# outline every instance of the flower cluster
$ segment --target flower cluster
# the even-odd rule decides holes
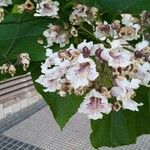
[[[11,75],[12,76],[14,76],[15,72],[16,74],[16,69],[14,65],[10,64],[2,64],[4,65],[0,66],[0,70],[1,74],[6,74],[7,73]]]
[[[52,92],[59,91],[60,96],[64,96],[68,93],[70,94],[75,93],[78,95],[83,95],[86,89],[92,86],[92,82],[97,78],[99,74],[96,70],[96,65],[94,61],[90,58],[86,58],[82,56],[82,51],[78,49],[75,49],[73,45],[71,45],[71,47],[64,51],[61,51],[53,53],[51,49],[47,49],[46,57],[47,56],[48,57],[45,62],[41,65],[43,75],[41,75],[37,81],[37,82],[41,84],[46,88],[44,91],[48,92]]]
[[[70,16],[69,20],[70,20],[73,25],[77,25],[85,21],[89,23],[90,25],[92,21],[93,23],[96,18],[97,18],[98,10],[96,7],[90,7],[83,5],[79,4],[77,5],[72,9],[74,10]]]
[[[111,37],[115,39],[116,39],[120,38],[125,40],[126,41],[130,41],[138,39],[140,37],[139,32],[140,28],[141,28],[139,24],[137,23],[138,21],[136,17],[135,19],[132,15],[128,14],[121,14],[122,18],[121,23],[119,20],[115,20],[112,24],[108,24],[106,21],[102,22],[97,22],[96,25],[96,29],[94,33],[95,37],[101,40],[105,40],[106,38]]]
[[[16,63],[12,64],[9,60],[9,63],[6,63],[1,66],[0,65],[0,70],[1,74],[11,74],[9,75],[14,76],[17,70],[16,67],[18,65],[23,65],[23,70],[26,71],[29,66],[30,62],[30,58],[28,53],[20,53],[22,54],[18,55],[18,59],[17,59]]]
[[[121,14],[122,19],[113,21],[110,25],[107,21],[97,21],[96,16],[97,18],[98,9],[94,7],[90,7],[79,4],[74,7],[69,19],[72,27],[70,32],[62,30],[60,26],[50,24],[48,30],[44,31],[43,35],[46,37],[48,45],[46,50],[46,54],[47,58],[41,66],[42,75],[35,81],[44,86],[44,92],[57,92],[60,96],[64,97],[68,94],[84,95],[84,99],[79,108],[78,111],[87,115],[91,119],[95,120],[103,117],[104,114],[108,114],[112,111],[118,111],[121,109],[127,109],[133,111],[139,111],[138,107],[143,105],[143,103],[139,103],[134,100],[136,94],[135,90],[139,88],[141,85],[149,87],[150,85],[150,50],[149,41],[145,39],[142,33],[144,25],[144,22],[149,22],[149,17],[146,18],[147,12],[144,11],[140,16],[136,18],[129,14]],[[58,44],[62,47],[69,43],[69,38],[72,34],[75,38],[79,36],[78,27],[83,30],[83,22],[90,24],[93,31],[91,34],[98,42],[89,41],[85,40],[81,43],[75,46],[72,43],[69,48],[63,49],[57,52],[53,52],[51,49],[47,48],[53,46],[54,43]],[[105,85],[102,81],[106,79],[111,81],[111,85]],[[84,29],[85,32],[90,33],[85,29]],[[111,75],[108,77],[109,72]]]
[[[80,4],[74,5],[72,12],[66,22],[62,21],[54,21],[58,19],[62,12],[59,13],[59,2],[50,0],[34,0],[34,3],[30,0],[26,0],[24,4],[18,5],[19,14],[20,13],[31,11],[35,8],[34,16],[39,17],[53,18],[52,20],[55,24],[50,23],[47,29],[43,32],[43,36],[38,39],[38,43],[43,45],[46,40],[47,44],[43,46],[46,50],[46,60],[41,65],[41,72],[42,74],[36,81],[44,87],[44,92],[55,92],[63,97],[73,94],[84,97],[78,111],[87,115],[91,119],[101,119],[103,115],[111,113],[111,111],[118,111],[122,109],[127,109],[133,111],[139,111],[139,107],[143,105],[143,103],[135,101],[136,91],[141,85],[143,86],[150,87],[150,47],[149,40],[146,38],[145,29],[150,26],[150,13],[146,11],[143,11],[140,16],[133,16],[130,14],[122,14],[117,18],[122,18],[119,20],[113,20],[112,22],[104,20],[96,7],[92,7]],[[23,65],[23,70],[26,71],[30,63],[30,58],[28,53],[21,53],[18,57],[16,63],[6,63],[0,66],[0,70],[2,74],[10,73],[13,77],[16,72],[16,65],[19,64]],[[10,0],[0,0],[0,22],[4,20],[4,8],[13,2]],[[52,46],[60,47],[60,51],[53,51]],[[66,45],[70,45],[69,49]]]
[[[134,111],[138,111],[138,106],[142,106],[142,103],[138,103],[133,100],[133,98],[135,95],[135,90],[141,85],[149,86],[150,76],[150,66],[149,62],[145,62],[145,58],[137,58],[134,52],[128,51],[122,47],[122,41],[118,40],[111,41],[111,48],[107,49],[101,44],[93,44],[93,42],[87,42],[85,41],[79,44],[76,49],[72,44],[67,50],[52,53],[52,50],[48,49],[46,55],[48,57],[45,62],[41,65],[43,75],[40,76],[37,82],[41,84],[47,89],[43,90],[46,92],[53,92],[60,91],[58,92],[61,96],[65,96],[67,93],[70,94],[74,93],[77,95],[82,95],[91,89],[91,91],[86,95],[84,100],[79,109],[79,112],[83,112],[87,114],[89,118],[94,119],[102,118],[102,113],[108,113],[112,110],[118,111],[119,108],[128,109]],[[92,58],[94,55],[96,60],[99,60],[98,65],[105,63],[112,69],[113,77],[114,80],[112,88],[108,90],[106,87],[105,93],[100,84],[95,82],[101,72],[98,72],[96,65]],[[113,105],[113,103],[108,103],[108,99],[113,97],[117,98]],[[138,43],[136,47],[141,47],[143,43],[148,41],[143,41],[142,43]],[[122,106],[116,109],[116,104]],[[97,52],[100,51],[100,53]]]

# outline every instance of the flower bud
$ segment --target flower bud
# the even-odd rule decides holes
[[[28,53],[21,53],[18,57],[19,63],[23,65],[23,70],[26,71],[29,66],[30,62],[30,58]]]
[[[10,65],[8,68],[8,73],[12,75],[10,76],[14,76],[15,72],[16,74],[16,69],[14,65]]]
[[[2,8],[0,8],[0,21],[1,23],[4,19],[4,9]]]
[[[1,74],[6,74],[9,66],[8,64],[3,64],[0,68]]]
[[[116,101],[113,106],[113,111],[114,109],[117,113],[121,108],[121,105],[119,101]]]
[[[26,1],[26,2],[20,5],[18,5],[19,12],[22,13],[28,11],[30,11],[34,9],[34,7],[33,3],[29,0]]]
[[[78,31],[74,28],[76,27],[72,27],[71,30],[71,35],[75,36],[73,37],[78,37]]]

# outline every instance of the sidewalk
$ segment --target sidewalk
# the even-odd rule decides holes
[[[1,126],[0,134],[0,150],[93,150],[93,149],[90,144],[89,137],[90,132],[91,132],[89,124],[89,120],[85,116],[80,114],[76,114],[69,122],[66,126],[63,131],[60,131],[59,127],[58,126],[54,120],[52,116],[52,114],[47,106],[41,104],[37,104],[37,107],[33,106],[24,111],[17,115],[12,119],[13,118],[8,119],[7,124],[3,125],[3,130]],[[138,138],[137,144],[129,146],[127,146],[116,148],[102,148],[99,150],[150,150],[150,135],[145,135],[145,136]]]

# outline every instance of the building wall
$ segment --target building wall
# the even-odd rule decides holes
[[[0,82],[0,120],[8,116],[9,115],[21,110],[33,104],[42,99],[40,95],[38,94],[33,85],[30,75],[28,74],[29,75],[21,76],[20,76],[16,78],[11,79],[6,81]]]

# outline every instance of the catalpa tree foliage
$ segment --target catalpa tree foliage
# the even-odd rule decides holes
[[[92,146],[96,148],[103,146],[108,146],[112,147],[131,144],[136,142],[136,137],[141,135],[150,133],[150,93],[149,91],[150,83],[150,1],[148,0],[68,0],[59,0],[55,1],[49,0],[0,0],[0,79],[4,80],[10,77],[24,74],[30,71],[36,89],[41,94],[53,113],[55,119],[62,129],[70,118],[77,112],[85,114],[91,121],[92,132],[90,138]]]

